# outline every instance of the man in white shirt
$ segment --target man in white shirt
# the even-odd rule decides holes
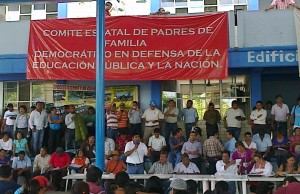
[[[13,104],[9,103],[7,106],[8,110],[4,113],[4,118],[3,116],[4,121],[2,122],[1,131],[2,132],[6,132],[8,133],[10,138],[14,139],[14,125],[17,115],[17,111],[13,109]]]
[[[157,105],[155,101],[153,100],[152,100],[149,105],[150,105],[150,108],[146,109],[142,116],[145,122],[144,136],[143,138],[146,144],[148,143],[150,136],[152,136],[155,128],[159,128],[160,126],[160,124],[164,118],[164,116],[160,110],[156,108]]]
[[[65,134],[65,140],[66,150],[75,149],[75,118],[76,116],[75,107],[74,105],[70,105],[69,108],[69,112],[65,117],[65,123],[67,127]]]
[[[109,160],[110,160],[112,156],[112,152],[115,151],[115,143],[113,139],[106,137],[105,138],[105,163]]]
[[[132,141],[126,143],[124,154],[127,158],[126,157],[127,167],[127,173],[130,174],[144,174],[144,156],[148,156],[149,155],[149,151],[144,143],[140,141],[140,137],[137,133],[133,135],[132,140]]]
[[[257,134],[259,129],[261,128],[266,129],[266,123],[267,111],[262,108],[263,106],[262,101],[257,101],[256,104],[256,109],[251,112],[250,119],[253,121],[252,132],[253,135]]]
[[[160,134],[160,130],[159,128],[155,128],[154,131],[154,135],[149,138],[149,142],[148,145],[151,152],[151,158],[153,164],[159,160],[161,150],[166,146],[166,142],[165,137],[161,136]]]
[[[195,163],[190,162],[188,154],[183,154],[182,157],[182,162],[181,162],[177,164],[176,165],[174,169],[174,173],[177,174],[200,174],[200,170],[198,168]]]
[[[164,109],[165,124],[164,135],[166,139],[167,143],[169,141],[170,135],[171,133],[175,132],[178,127],[177,123],[177,119],[178,117],[179,111],[174,100],[169,100],[169,106]]]
[[[244,145],[247,149],[251,149],[253,153],[255,153],[257,149],[256,143],[252,141],[252,134],[250,132],[246,132],[244,136],[245,138],[245,140],[243,142]]]
[[[51,156],[47,153],[47,149],[46,147],[42,147],[40,150],[40,154],[36,155],[35,160],[34,158],[33,171],[33,176],[43,175],[47,177],[49,180],[50,176],[50,163],[49,163]]]
[[[276,98],[276,105],[275,103],[272,107],[271,113],[272,117],[272,124],[273,136],[276,137],[277,131],[280,130],[283,136],[286,137],[287,137],[287,120],[290,115],[289,109],[287,105],[283,103],[282,97],[281,95],[277,95]]]
[[[45,110],[43,110],[44,106],[44,103],[42,102],[37,102],[36,105],[36,109],[31,112],[29,120],[29,124],[30,128],[32,131],[32,141],[33,151],[35,155],[39,153],[39,151],[42,146],[42,144],[44,136],[45,129],[48,125],[48,123],[47,114]]]
[[[226,150],[222,152],[222,160],[217,161],[216,166],[216,171],[217,169],[216,175],[224,175],[229,174],[229,176],[237,173],[237,168],[234,160],[230,161],[230,152]],[[235,186],[235,182],[230,181],[229,183],[228,181],[229,189],[229,193],[231,194],[235,194],[235,190],[236,190]]]
[[[132,106],[133,107],[129,110],[128,115],[130,126],[130,135],[131,137],[133,133],[139,133],[141,138],[142,136],[142,119],[143,111],[140,109],[139,104],[137,101],[133,101]]]
[[[237,100],[233,100],[232,103],[232,107],[225,112],[224,122],[224,126],[227,130],[228,131],[232,131],[236,140],[238,141],[241,130],[241,122],[245,120],[246,120],[246,118],[242,110],[240,109],[239,109]]]

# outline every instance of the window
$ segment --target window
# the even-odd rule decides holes
[[[189,81],[183,80],[177,81],[177,88],[180,88],[179,95],[176,101],[182,103],[176,107],[185,108],[187,100],[192,99],[194,103],[194,108],[196,108],[199,114],[199,118],[203,118],[204,113],[207,108],[209,103],[212,102],[215,104],[215,108],[220,111],[222,118],[224,115],[226,110],[231,107],[231,103],[233,100],[237,100],[241,109],[247,114],[249,115],[251,111],[250,102],[250,89],[249,87],[250,81],[248,76],[232,76],[225,80],[195,80]]]
[[[58,8],[58,4],[56,3],[54,4],[36,4],[32,5],[28,4],[16,5],[12,5],[6,6],[6,21],[11,21],[30,20],[38,20],[52,18],[57,18]]]

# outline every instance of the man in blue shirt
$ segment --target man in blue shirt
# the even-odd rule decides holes
[[[189,138],[190,131],[191,131],[193,126],[197,126],[198,119],[199,119],[198,113],[196,109],[191,106],[193,106],[193,102],[192,100],[188,100],[186,106],[187,107],[183,109],[180,114],[180,117],[183,117],[183,122],[184,120],[185,126],[186,138]]]
[[[12,170],[10,166],[8,165],[4,165],[0,166],[0,193],[3,194],[7,192],[8,191],[13,191],[13,192],[17,190],[17,189],[21,187],[21,186],[12,181],[11,180],[11,174]]]
[[[230,152],[230,160],[231,158],[233,153],[236,149],[235,146],[236,140],[234,136],[233,137],[233,132],[231,131],[226,131],[226,137],[228,141],[225,144],[225,150],[226,150]]]
[[[13,170],[13,178],[17,183],[18,177],[19,177],[23,176],[25,179],[27,184],[28,184],[31,177],[31,161],[28,156],[25,156],[25,152],[24,151],[20,151],[18,157],[14,157],[13,160],[12,166]]]

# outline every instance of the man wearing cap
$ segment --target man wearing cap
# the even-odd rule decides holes
[[[164,135],[166,139],[167,143],[169,143],[170,134],[176,130],[178,128],[177,123],[177,119],[179,112],[178,107],[177,109],[176,104],[174,100],[169,100],[169,106],[164,109],[165,124],[165,128]]]
[[[149,105],[150,105],[150,108],[146,109],[142,117],[144,119],[145,123],[144,137],[143,138],[146,144],[148,144],[148,141],[151,135],[153,135],[153,133],[155,128],[159,128],[160,123],[164,118],[164,116],[160,110],[156,108],[157,105],[155,101],[153,100],[152,100]]]
[[[182,179],[173,179],[171,182],[170,187],[171,191],[170,189],[170,194],[176,194],[177,191],[185,191],[187,190],[187,186],[186,182]]]
[[[184,119],[183,120],[185,124],[186,139],[187,137],[188,139],[191,130],[193,126],[197,126],[198,118],[199,118],[198,113],[196,109],[191,106],[193,106],[193,102],[192,100],[188,100],[186,106],[187,107],[183,109],[180,114],[180,117]]]
[[[32,143],[33,151],[35,155],[39,153],[40,148],[42,147],[42,143],[44,138],[44,134],[45,130],[48,125],[48,116],[45,110],[44,109],[44,103],[42,102],[37,102],[36,105],[36,109],[31,112],[29,120],[29,124],[30,128],[32,131]]]
[[[13,104],[9,103],[7,106],[8,110],[4,113],[4,118],[3,116],[4,121],[2,122],[1,131],[2,132],[7,132],[9,135],[9,137],[14,139],[14,126],[17,115],[17,111],[13,109]]]
[[[55,152],[51,155],[50,162],[50,167],[51,171],[52,181],[53,186],[56,191],[62,190],[63,191],[64,190],[65,180],[62,179],[62,177],[66,176],[68,167],[70,165],[71,161],[70,155],[62,150],[64,149],[60,147],[58,147]]]
[[[112,159],[107,162],[106,165],[105,170],[106,168],[106,173],[111,173],[116,174],[122,171],[125,171],[127,168],[126,164],[121,160],[119,158],[119,152],[116,150],[115,150],[111,152],[112,158]]]
[[[206,126],[207,140],[210,137],[211,133],[214,133],[214,131],[218,131],[218,123],[220,123],[221,117],[219,111],[215,109],[214,105],[211,101],[208,106],[208,110],[206,111],[205,112],[203,118],[206,122]]]
[[[134,134],[132,138],[132,141],[128,142],[125,147],[125,151],[124,155],[128,158],[126,158],[127,166],[127,173],[130,174],[144,174],[144,156],[148,156],[149,155],[149,151],[144,143],[140,141],[140,137],[139,134]]]

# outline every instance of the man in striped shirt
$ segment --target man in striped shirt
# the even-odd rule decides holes
[[[218,132],[214,130],[214,134],[211,134],[210,138],[206,140],[205,141],[203,147],[203,153],[204,157],[206,157],[207,170],[208,174],[215,174],[216,172],[216,163],[219,159],[220,160],[223,150],[224,152],[224,148],[223,146],[218,138]]]
[[[120,129],[123,129],[128,130],[128,111],[125,110],[125,105],[126,104],[122,103],[120,105],[119,111],[117,112],[118,128],[120,132]]]
[[[149,174],[172,174],[173,172],[173,167],[171,163],[169,162],[167,162],[167,153],[163,151],[160,154],[160,160],[154,163],[151,167],[148,173]]]
[[[271,3],[269,8],[265,10],[267,11],[271,9],[278,9],[283,10],[287,9],[291,7],[296,7],[294,8],[300,9],[299,7],[295,5],[295,1],[293,0],[273,0],[272,3]]]
[[[116,110],[116,105],[115,103],[113,104],[107,108],[106,116],[107,122],[107,128],[106,133],[107,137],[111,138],[115,141],[118,136],[118,122]]]

